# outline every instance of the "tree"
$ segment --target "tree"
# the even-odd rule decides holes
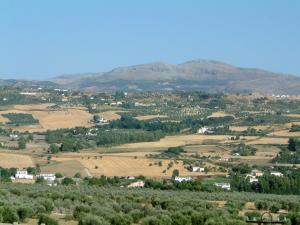
[[[172,173],[172,177],[173,179],[178,176],[179,176],[179,170],[178,169],[174,169]]]
[[[44,214],[43,214],[39,215],[38,225],[39,223],[39,225],[43,224],[48,225],[58,225],[58,223],[55,219],[51,218],[48,216]]]
[[[26,141],[22,136],[18,141],[18,149],[25,149],[26,147]]]
[[[90,214],[86,214],[86,215],[82,217],[79,221],[78,225],[109,225],[109,223],[107,221],[100,217]]]
[[[81,178],[82,177],[81,173],[77,172],[74,176],[74,178]]]
[[[66,179],[65,177],[62,181],[62,185],[67,185],[65,186],[72,185],[76,184],[76,182],[71,178],[66,177]]]
[[[51,144],[48,149],[48,152],[52,154],[55,154],[59,152],[59,147],[55,144]]]
[[[295,138],[289,138],[288,143],[288,149],[291,151],[296,151],[296,144],[297,142]]]

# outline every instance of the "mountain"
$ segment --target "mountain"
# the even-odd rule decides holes
[[[199,90],[213,92],[257,92],[269,94],[300,94],[300,77],[284,74],[275,73],[258,69],[246,68],[242,68],[216,61],[210,60],[195,60],[176,65],[159,62],[117,68],[107,72],[101,73],[93,73],[69,75],[64,75],[50,80],[66,88],[90,91],[110,91],[123,90],[142,91],[165,90]]]
[[[0,79],[0,87],[3,86],[9,86],[25,88],[36,88],[40,87],[45,88],[55,88],[60,86],[56,83],[49,81],[43,81],[27,80],[9,79]]]

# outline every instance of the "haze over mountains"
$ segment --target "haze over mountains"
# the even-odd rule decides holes
[[[242,68],[216,61],[210,60],[194,60],[179,64],[170,64],[162,62],[158,62],[117,68],[107,72],[96,73],[76,74],[63,75],[49,80],[54,84],[58,85],[65,88],[89,91],[112,91],[121,90],[142,91],[165,90],[199,90],[213,92],[258,92],[268,94],[300,94],[300,77],[285,74],[281,74],[258,69],[246,68]]]

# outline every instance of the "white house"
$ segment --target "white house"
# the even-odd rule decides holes
[[[284,175],[280,172],[276,172],[274,171],[270,173],[271,175],[279,177],[282,177]]]
[[[55,174],[41,174],[37,175],[38,178],[42,178],[46,181],[49,182],[54,182],[56,178]]]
[[[180,177],[176,176],[174,180],[178,182],[181,182],[186,181],[187,182],[192,180],[192,177]]]
[[[223,188],[221,189],[231,190],[231,187],[229,183],[215,183],[215,186],[218,187]]]
[[[209,128],[205,127],[203,127],[197,130],[199,131],[196,133],[200,134],[204,134],[208,132],[209,130]]]
[[[205,168],[201,167],[192,167],[192,172],[204,172],[205,170]]]
[[[26,170],[18,170],[16,173],[15,178],[18,179],[31,179],[31,180],[33,179],[33,175],[29,174],[28,173]]]

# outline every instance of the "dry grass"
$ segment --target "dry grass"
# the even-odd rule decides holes
[[[19,105],[15,105],[12,107],[16,110],[30,111],[41,110],[49,110],[47,109],[55,104],[52,103],[47,103],[43,104],[35,104]]]
[[[158,118],[167,118],[167,116],[163,115],[146,115],[142,116],[139,116],[135,117],[135,119],[140,120],[148,120]]]
[[[18,154],[8,153],[1,152],[0,155],[0,167],[7,168],[16,168],[21,169],[29,167],[34,167],[35,165],[31,157],[27,155],[22,155]]]
[[[98,114],[98,115],[106,120],[112,121],[110,120],[116,120],[121,118],[122,117],[118,114],[116,114],[124,111],[106,111],[104,112]]]
[[[265,125],[261,125],[259,126],[230,126],[230,130],[235,131],[244,131],[248,129],[249,128],[253,128],[257,130],[264,130],[272,128],[273,127]]]
[[[4,117],[1,115],[0,116],[0,123],[4,123],[9,122],[9,119]]]
[[[296,118],[300,118],[300,114],[285,114],[284,116],[292,117]]]
[[[50,216],[51,218],[56,219],[59,223],[61,225],[77,225],[78,223],[78,221],[72,220],[66,220],[64,219],[65,215],[64,214],[56,213],[52,213]],[[38,223],[38,219],[29,219],[24,223],[21,224],[23,225],[37,225]]]
[[[288,142],[288,138],[279,138],[265,137],[261,137],[263,138],[259,138],[251,141],[248,141],[249,144],[264,144],[262,145],[271,144],[278,144],[282,145],[283,144],[287,144]]]
[[[80,162],[79,160],[75,160],[72,159],[68,160],[63,160],[55,161],[57,160],[51,161],[51,163],[41,167],[41,171],[44,173],[54,173],[58,172],[61,173],[66,176],[72,177],[77,173],[79,172],[82,176],[89,176],[89,173],[85,168]]]
[[[212,172],[206,174],[204,173],[193,173],[184,168],[182,161],[178,161],[176,164],[173,160],[156,159],[150,158],[146,158],[138,153],[134,155],[133,153],[127,155],[125,154],[116,154],[104,155],[94,154],[78,153],[77,155],[73,154],[64,154],[59,156],[54,160],[56,161],[64,163],[72,161],[72,162],[77,161],[81,164],[94,176],[99,176],[103,175],[112,177],[113,176],[136,176],[143,175],[147,177],[161,178],[166,177],[171,177],[174,169],[178,169],[181,176],[207,176],[224,175],[224,173]],[[167,169],[168,165],[171,161],[175,163],[173,165],[168,171]],[[158,165],[161,160],[162,165],[160,166]],[[164,169],[167,172],[163,173]]]
[[[217,112],[213,112],[210,116],[207,117],[209,118],[214,117],[214,118],[218,117],[233,116],[234,116],[234,115],[221,111]]]
[[[226,143],[228,142],[232,142],[230,139],[231,135],[204,135],[193,134],[189,135],[185,135],[167,136],[159,141],[153,142],[148,142],[134,143],[121,145],[117,148],[129,148],[127,149],[134,148],[165,148],[178,146],[203,144],[204,141],[204,143],[209,141],[222,142]],[[241,137],[241,139],[252,140],[258,138],[254,136],[248,137]]]
[[[92,119],[92,115],[87,112],[80,107],[73,107],[65,108],[55,111],[53,111],[47,108],[51,104],[41,104],[37,105],[18,105],[14,106],[14,109],[10,110],[1,111],[0,114],[15,113],[23,113],[32,114],[33,117],[39,120],[39,124],[37,125],[22,126],[16,127],[11,127],[14,129],[22,132],[26,131],[33,132],[38,132],[45,131],[49,129],[70,128],[78,126],[82,126],[87,127],[91,126],[90,121]]]
[[[281,130],[273,132],[269,135],[275,136],[290,137],[300,137],[300,131],[296,132],[289,132],[289,130]]]

